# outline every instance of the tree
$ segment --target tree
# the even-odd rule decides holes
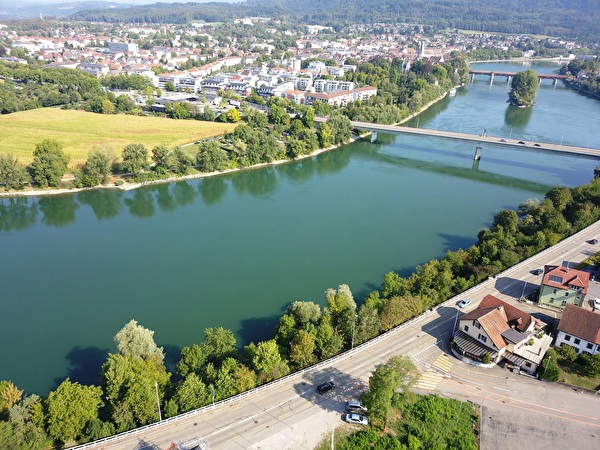
[[[173,92],[177,89],[176,88],[173,82],[169,81],[170,82],[166,82],[164,88],[165,86],[165,90],[169,92]],[[157,92],[158,94],[158,89]],[[160,98],[160,95],[159,96]]]
[[[113,159],[107,151],[97,150],[89,153],[88,158],[78,178],[77,184],[83,186],[89,187],[107,183],[110,178],[111,173],[112,159]]]
[[[289,368],[286,363],[282,358],[275,340],[270,340],[256,344],[252,343],[245,347],[248,357],[261,382],[268,382],[286,375],[289,373]]]
[[[309,322],[316,323],[318,322],[321,316],[321,309],[319,305],[313,302],[305,301],[295,301],[287,308],[287,313],[293,316],[296,322],[300,324],[304,324]]]
[[[9,411],[13,405],[17,404],[22,398],[23,390],[18,389],[11,381],[0,381],[0,415],[4,413]]]
[[[523,72],[518,72],[513,78],[511,84],[511,90],[509,93],[509,100],[511,105],[522,107],[529,107],[533,106],[539,85],[537,73],[531,69]]]
[[[377,365],[375,370],[369,379],[369,391],[363,395],[363,400],[365,404],[369,409],[370,415],[377,418],[382,421],[384,429],[387,423],[392,404],[392,399],[396,391],[400,390],[401,392],[406,393],[410,392],[411,387],[418,381],[420,375],[418,370],[408,357],[400,356],[395,356],[389,359],[387,363]]]
[[[29,182],[29,176],[25,167],[25,166],[19,163],[18,159],[9,154],[4,155],[0,153],[0,186],[4,186],[5,191],[12,189],[23,189],[25,185]]]
[[[77,383],[72,383],[68,377],[55,391],[51,392],[46,400],[47,412],[47,428],[50,435],[57,441],[64,443],[71,440],[75,440],[84,434],[85,428],[87,423],[98,418],[98,412],[103,403],[101,399],[102,391],[100,387],[96,386],[84,386]]]
[[[315,124],[314,123],[315,114],[315,110],[312,106],[308,106],[305,111],[302,117],[302,121],[305,127],[310,128],[314,128]]]
[[[170,150],[164,145],[156,145],[152,150],[152,158],[155,163],[155,167],[160,168],[167,169],[168,165],[168,157]]]
[[[122,154],[123,160],[122,167],[125,172],[129,173],[138,174],[147,168],[148,164],[147,160],[148,154],[146,147],[142,144],[128,144],[123,150]]]
[[[229,356],[235,355],[236,351],[235,346],[236,340],[232,331],[221,327],[216,328],[208,328],[204,330],[204,341],[201,345],[202,351],[206,355],[207,359],[215,363],[219,363]]]
[[[238,122],[242,119],[238,110],[234,108],[230,108],[227,113],[227,118],[229,122],[236,123]]]
[[[101,108],[102,114],[114,114],[115,112],[115,106],[110,100],[106,98],[107,99],[102,100],[101,104]]]
[[[316,347],[315,340],[311,334],[304,330],[300,330],[296,335],[290,345],[289,359],[293,362],[300,368],[308,366],[316,362],[316,357],[313,353]]]
[[[34,158],[31,167],[32,176],[36,184],[43,187],[56,187],[60,182],[67,168],[69,158],[63,150],[61,144],[54,140],[46,139],[37,144],[33,154]]]
[[[350,141],[352,130],[352,126],[350,121],[347,117],[340,114],[336,114],[331,116],[327,119],[327,123],[331,129],[331,144],[336,145],[346,143]]]
[[[181,378],[185,378],[189,373],[199,373],[203,365],[206,358],[200,346],[194,343],[191,347],[184,347],[181,352],[181,356],[179,361],[177,364],[177,373]]]
[[[139,325],[136,320],[131,320],[115,335],[114,339],[120,354],[126,357],[138,358],[146,360],[153,358],[159,361],[164,360],[164,354],[162,348],[157,347],[153,338],[154,332]]]
[[[182,382],[177,385],[173,399],[176,403],[178,407],[178,411],[182,413],[196,409],[208,403],[209,397],[207,386],[204,383],[196,373],[189,373]]]
[[[290,123],[290,118],[283,107],[276,105],[272,105],[268,114],[269,122],[273,124],[282,124],[286,125]]]
[[[199,150],[196,159],[197,168],[201,172],[207,173],[227,169],[229,166],[229,161],[227,153],[219,147],[219,143],[213,140],[208,141],[203,141],[199,146]]]
[[[175,173],[179,175],[184,175],[188,172],[194,161],[191,156],[186,153],[181,147],[176,147],[169,156],[169,168]]]
[[[330,146],[332,142],[332,134],[331,127],[326,123],[321,123],[318,128],[317,135],[321,148],[326,148]]]

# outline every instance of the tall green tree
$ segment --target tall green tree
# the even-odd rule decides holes
[[[63,150],[62,144],[52,139],[46,139],[36,145],[33,155],[34,157],[31,167],[32,176],[36,184],[42,187],[54,187],[58,186],[67,168],[69,157]]]
[[[275,340],[270,340],[256,344],[252,343],[245,347],[246,352],[254,370],[257,374],[260,382],[268,382],[286,375],[290,372],[287,364],[282,358]]]
[[[514,76],[511,82],[511,90],[509,93],[509,100],[511,105],[522,107],[529,107],[533,106],[539,85],[537,73],[532,70],[526,70],[528,71],[519,72]]]
[[[51,437],[57,441],[63,443],[77,439],[84,435],[86,424],[98,418],[99,408],[104,405],[101,399],[102,391],[100,387],[96,386],[85,386],[78,383],[72,383],[68,378],[60,384],[56,390],[51,392],[46,400],[47,414],[47,428]]]
[[[236,354],[236,347],[235,349],[236,340],[232,331],[221,327],[215,328],[208,328],[204,330],[204,341],[201,345],[202,351],[206,355],[207,359],[217,364],[222,362],[223,360]]]
[[[148,329],[138,324],[136,320],[131,320],[115,335],[114,340],[120,354],[126,357],[140,358],[146,360],[153,358],[159,361],[164,359],[163,349],[158,347],[154,341],[154,331]]]
[[[122,168],[126,173],[139,174],[148,167],[148,151],[143,144],[129,144],[123,149],[122,156],[123,159]]]
[[[111,175],[112,157],[107,151],[101,150],[91,151],[86,162],[82,170],[77,179],[77,184],[83,186],[89,187],[107,183]]]
[[[229,161],[227,153],[221,149],[218,142],[211,140],[209,141],[204,141],[199,144],[199,149],[196,158],[197,169],[201,172],[208,173],[210,172],[224,170],[229,167]]]
[[[346,143],[350,141],[352,130],[352,126],[350,120],[345,116],[340,114],[336,114],[331,116],[327,119],[327,123],[331,130],[331,144],[336,145]]]
[[[20,164],[17,158],[12,156],[11,154],[0,154],[0,187],[3,187],[7,191],[11,189],[23,189],[28,183],[30,178],[24,165]]]

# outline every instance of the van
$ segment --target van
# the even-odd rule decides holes
[[[594,308],[596,309],[600,309],[600,300],[599,298],[595,298],[594,301]]]

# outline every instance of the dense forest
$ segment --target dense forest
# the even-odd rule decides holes
[[[74,20],[121,22],[185,23],[195,20],[210,22],[230,21],[236,18],[247,16],[261,16],[284,20],[288,22],[315,24],[334,27],[335,31],[343,31],[345,26],[358,23],[416,23],[433,26],[439,30],[450,28],[491,32],[537,34],[593,41],[600,40],[600,10],[597,0],[542,0],[538,2],[525,2],[518,0],[501,0],[491,3],[486,0],[401,0],[372,0],[366,9],[363,1],[351,0],[324,0],[320,2],[309,0],[251,0],[234,6],[224,3],[203,3],[167,4],[161,3],[136,7],[125,10],[106,10],[82,11],[69,18]]]

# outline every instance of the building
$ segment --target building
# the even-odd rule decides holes
[[[117,53],[121,52],[123,53],[127,53],[131,52],[136,54],[139,53],[139,49],[138,44],[133,43],[117,42],[108,42],[108,46],[110,53]]]
[[[527,313],[491,295],[487,295],[480,303],[476,309],[459,318],[458,327],[454,335],[454,349],[459,354],[478,361],[482,361],[486,352],[490,357],[490,361],[496,363],[505,359],[522,370],[532,373],[536,371],[553,339],[543,331],[546,324]]]
[[[582,306],[588,289],[590,274],[586,272],[562,266],[545,266],[544,271],[544,275],[540,286],[539,303],[544,305],[553,306],[562,309],[568,304],[572,304],[578,306]]]
[[[600,353],[600,314],[571,304],[566,304],[561,319],[557,328],[558,332],[555,343],[556,348],[565,345],[569,345],[573,347],[577,353],[587,353],[592,355]]]

